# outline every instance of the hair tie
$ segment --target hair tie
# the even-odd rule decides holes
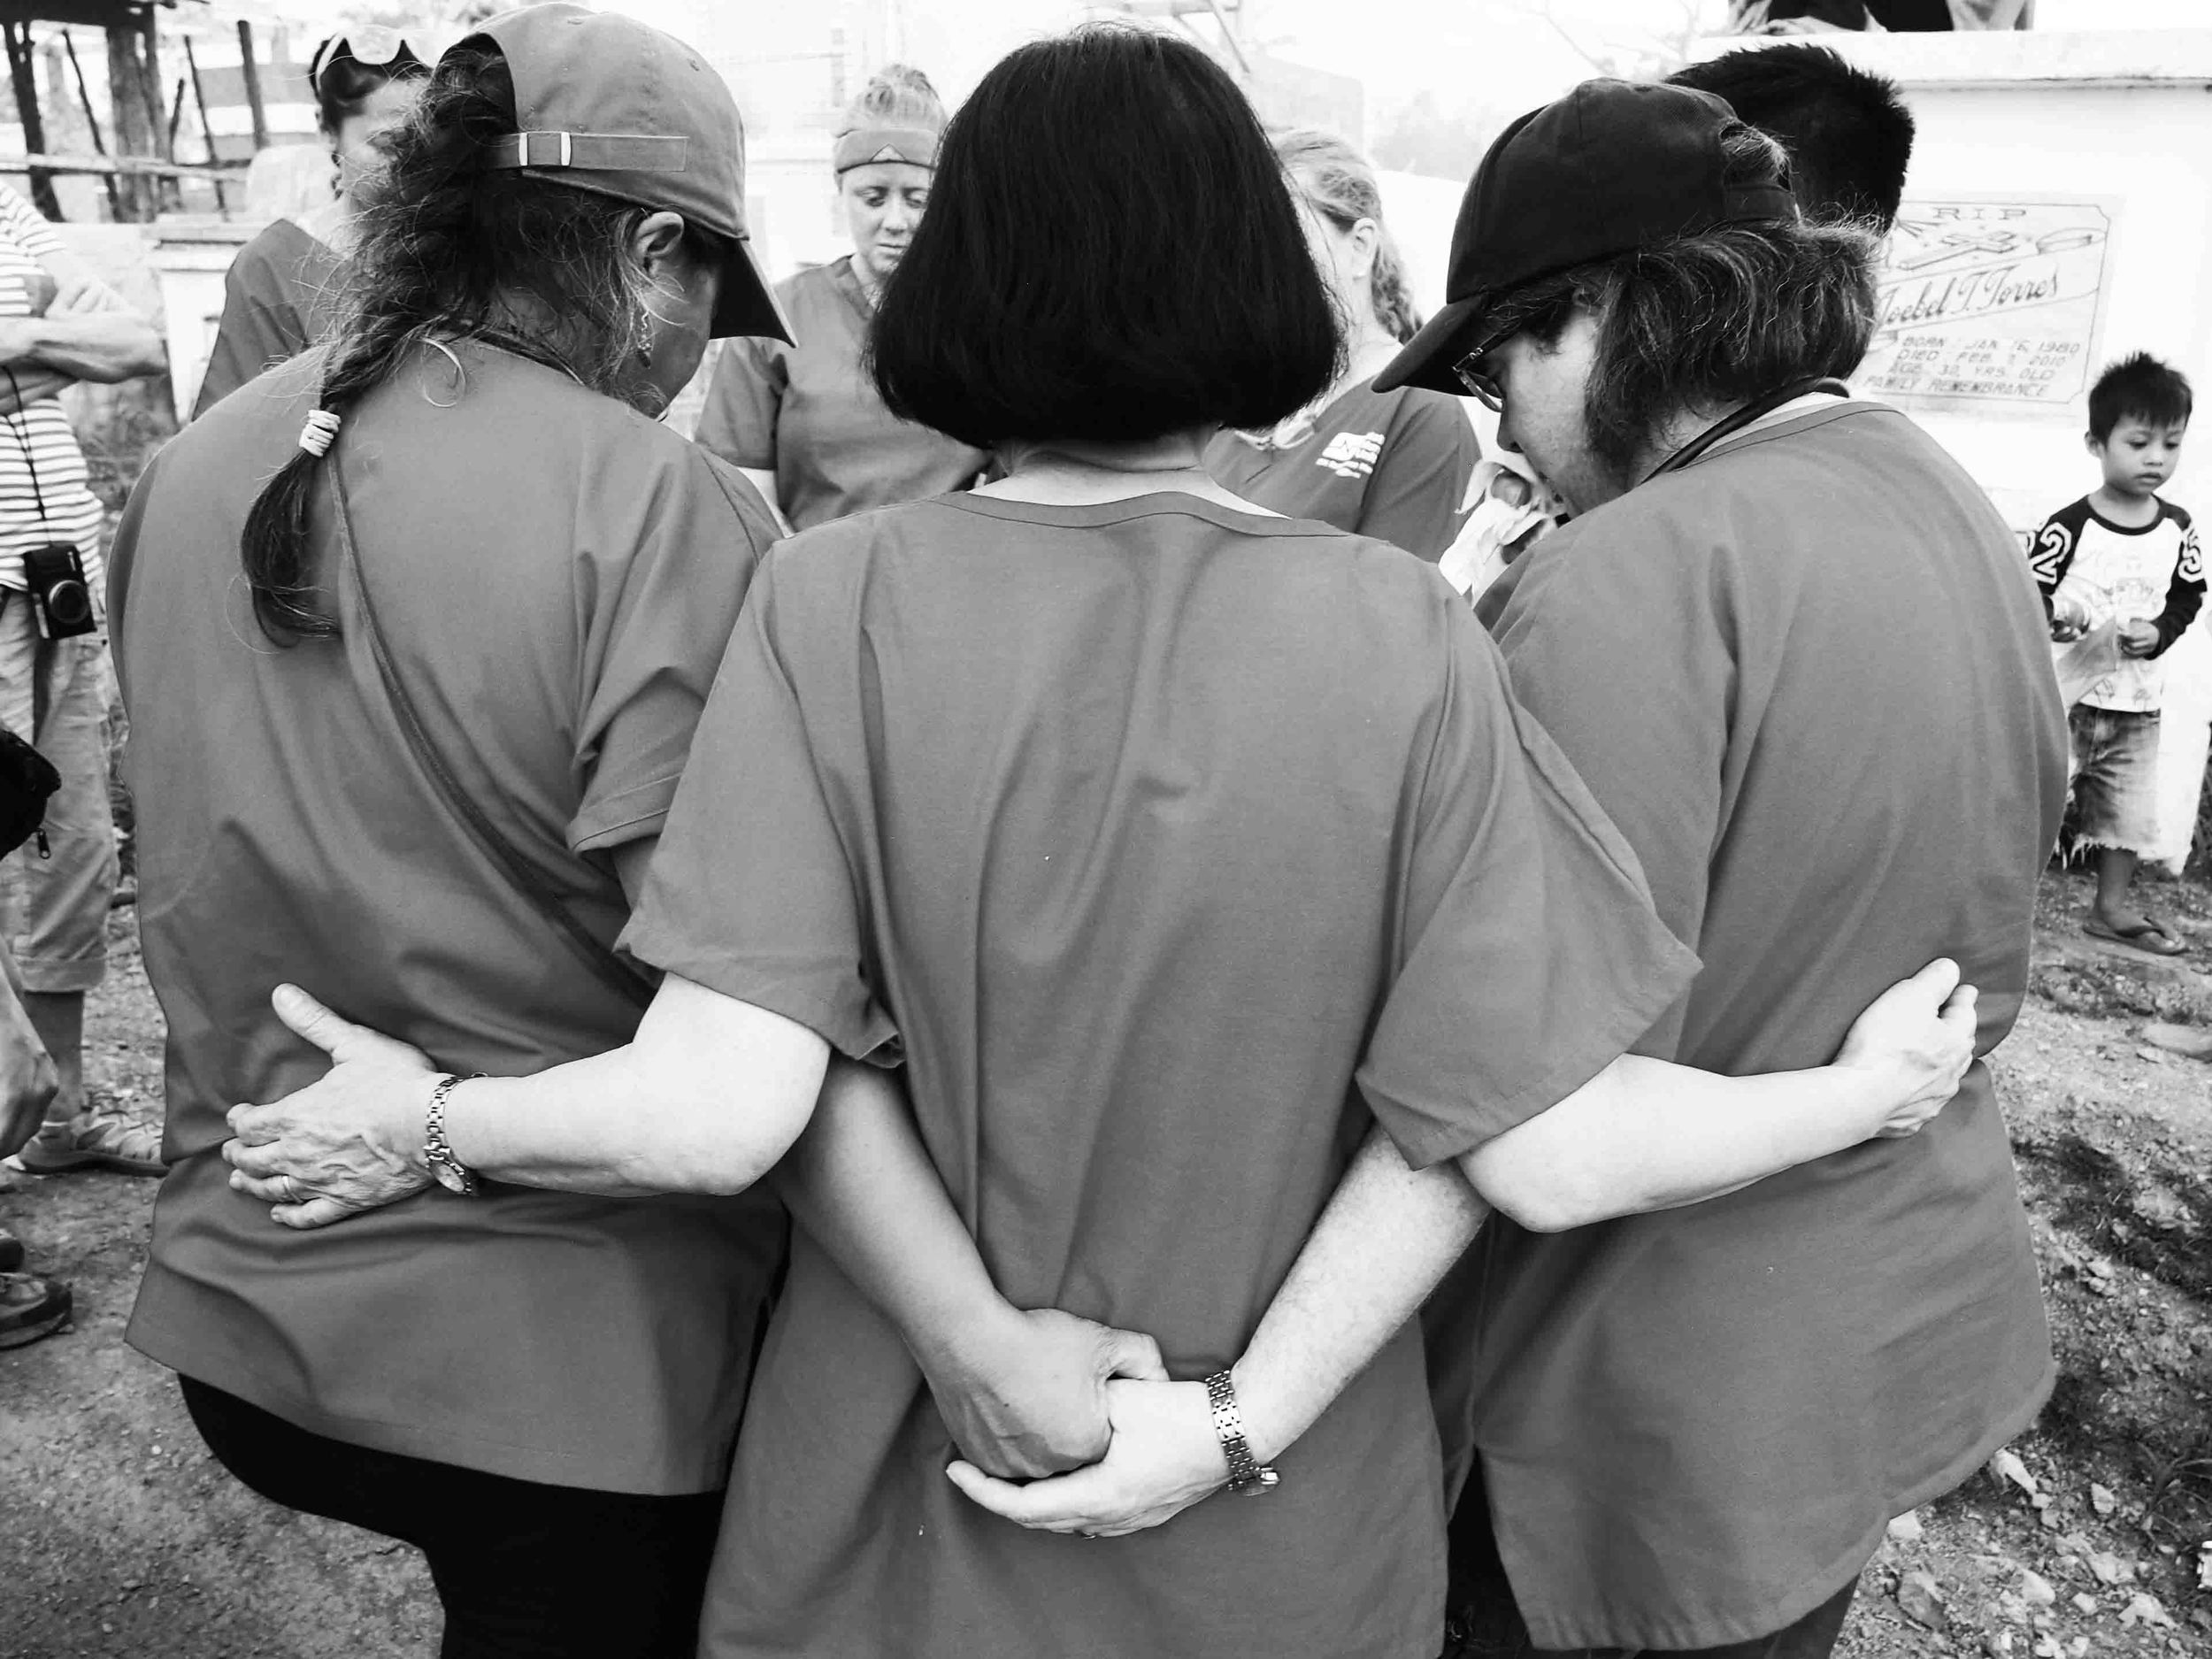
[[[298,447],[314,457],[320,458],[327,453],[340,428],[342,419],[338,413],[318,407],[308,414],[298,441]]]

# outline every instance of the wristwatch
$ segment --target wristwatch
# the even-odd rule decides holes
[[[1236,1398],[1232,1371],[1225,1369],[1209,1377],[1205,1381],[1215,1428],[1227,1463],[1230,1479],[1227,1491],[1237,1495],[1256,1495],[1277,1486],[1280,1479],[1275,1468],[1259,1463],[1250,1450]]]
[[[424,1158],[436,1181],[447,1190],[466,1196],[480,1195],[479,1177],[455,1155],[445,1133],[444,1111],[451,1090],[463,1079],[456,1074],[444,1074],[434,1086],[429,1099],[426,1120]]]

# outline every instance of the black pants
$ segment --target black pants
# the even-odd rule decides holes
[[[208,1447],[234,1477],[270,1501],[401,1540],[424,1552],[446,1615],[442,1659],[692,1659],[701,1605],[721,1509],[721,1493],[657,1497],[615,1494],[528,1482],[357,1447],[312,1434],[225,1392],[180,1377],[185,1404]]]
[[[1469,1483],[1452,1520],[1449,1537],[1451,1624],[1443,1659],[1633,1659],[1640,1653],[1662,1659],[1661,1650],[1607,1648],[1541,1649],[1533,1647],[1498,1555],[1489,1509],[1479,1468]],[[1857,1586],[1855,1579],[1831,1599],[1786,1628],[1746,1641],[1691,1650],[1665,1649],[1663,1659],[1828,1659],[1839,1636]]]

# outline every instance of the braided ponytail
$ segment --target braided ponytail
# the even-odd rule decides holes
[[[495,44],[480,36],[445,53],[408,119],[374,140],[387,157],[361,207],[358,240],[343,280],[340,319],[324,347],[319,409],[342,419],[400,369],[420,342],[497,334],[567,370],[587,387],[649,411],[660,399],[641,373],[635,348],[650,320],[654,283],[630,248],[643,208],[515,170],[483,171],[479,160],[492,141],[518,130],[511,73]],[[260,627],[279,645],[336,636],[340,628],[316,581],[309,518],[321,457],[303,447],[288,457],[251,506],[241,538],[241,561]],[[719,265],[727,254],[713,234],[687,227],[687,252],[702,265]]]
[[[1392,235],[1379,224],[1379,239],[1370,280],[1374,313],[1386,332],[1402,344],[1410,342],[1425,323],[1413,302],[1402,257]]]
[[[1376,224],[1379,237],[1371,276],[1371,302],[1376,320],[1401,343],[1410,341],[1424,321],[1414,303],[1402,257],[1384,221],[1381,195],[1373,167],[1359,151],[1334,134],[1310,129],[1292,129],[1274,135],[1274,149],[1294,188],[1313,211],[1343,231],[1350,231],[1363,218]]]

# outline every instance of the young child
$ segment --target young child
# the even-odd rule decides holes
[[[2107,369],[2091,389],[2086,446],[2102,465],[2103,481],[2093,493],[2051,515],[2036,536],[2030,559],[2052,619],[2054,641],[2070,641],[2108,625],[2116,631],[2118,665],[2092,685],[2070,710],[2070,757],[2081,845],[2095,849],[2097,895],[2084,932],[2162,956],[2179,956],[2186,948],[2170,930],[2134,906],[2128,893],[2140,856],[2156,839],[2154,783],[2163,673],[2156,660],[2195,618],[2206,590],[2198,542],[2189,515],[2156,494],[2177,464],[2193,409],[2192,389],[2183,374],[2139,352]]]

